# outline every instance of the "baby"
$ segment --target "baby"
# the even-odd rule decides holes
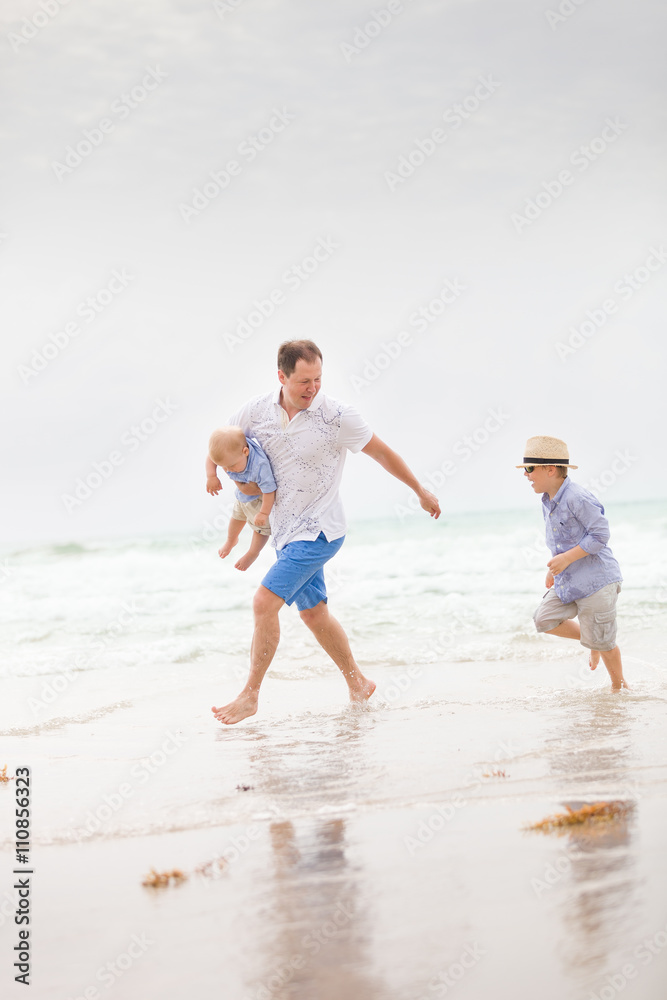
[[[209,452],[206,460],[207,492],[216,496],[222,487],[216,471],[219,465],[235,482],[255,484],[261,493],[246,494],[237,487],[235,502],[229,524],[226,542],[219,550],[220,557],[225,558],[236,544],[247,520],[254,532],[249,549],[235,564],[235,568],[244,571],[255,561],[271,533],[268,517],[274,503],[276,484],[268,458],[254,438],[246,439],[241,427],[227,426],[214,431],[209,442]]]

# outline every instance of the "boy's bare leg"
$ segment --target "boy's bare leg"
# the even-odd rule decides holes
[[[284,604],[284,600],[261,585],[253,601],[255,624],[251,648],[251,662],[249,676],[244,688],[236,699],[227,705],[219,708],[213,707],[212,711],[217,719],[227,725],[234,724],[256,713],[260,686],[277,648],[280,635],[279,612]]]
[[[269,535],[264,535],[252,529],[252,538],[250,546],[248,550],[237,562],[234,567],[244,572],[256,559],[268,540]]]
[[[609,651],[603,651],[597,655],[601,657],[606,667],[612,682],[612,691],[619,691],[623,688],[630,689],[623,676],[623,671],[620,650],[618,646]]]
[[[612,690],[619,691],[623,688],[629,688],[623,676],[621,655],[617,645],[612,651],[602,652],[598,650],[590,650],[589,665],[591,670],[596,670],[601,657],[605,665],[612,681]],[[580,628],[578,624],[569,618],[554,629],[550,630],[547,634],[557,635],[561,637],[580,639]]]
[[[353,657],[347,636],[340,624],[329,612],[327,603],[323,601],[313,608],[301,611],[299,615],[312,632],[318,642],[340,669],[348,685],[351,702],[363,702],[370,698],[376,688],[376,684],[363,675]]]
[[[237,543],[240,535],[246,523],[238,519],[230,518],[228,529],[227,539],[224,544],[219,550],[219,556],[224,559]]]

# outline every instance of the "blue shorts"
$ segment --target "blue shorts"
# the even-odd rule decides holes
[[[300,611],[313,608],[322,601],[327,601],[327,596],[323,570],[323,565],[338,552],[344,541],[344,536],[328,542],[322,531],[316,540],[299,540],[288,543],[276,553],[276,561],[261,582],[263,586],[284,600],[288,606],[295,602]]]

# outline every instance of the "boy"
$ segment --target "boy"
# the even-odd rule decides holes
[[[209,442],[209,452],[206,460],[207,492],[216,496],[222,487],[216,471],[218,465],[236,482],[257,484],[262,494],[247,495],[237,488],[236,499],[229,522],[227,540],[219,551],[220,558],[225,558],[236,544],[247,520],[254,532],[249,549],[235,564],[235,568],[244,571],[255,561],[271,533],[270,525],[266,524],[275,500],[276,484],[268,458],[256,440],[252,438],[246,439],[242,429],[236,426],[227,426],[214,431]]]
[[[610,533],[602,504],[592,493],[568,479],[567,468],[577,469],[577,465],[570,465],[566,443],[555,437],[539,436],[528,439],[521,467],[536,493],[541,493],[546,530],[546,543],[552,554],[546,578],[548,591],[534,615],[537,631],[578,640],[591,651],[589,661],[591,670],[595,670],[601,657],[611,678],[613,691],[629,688],[623,676],[620,650],[616,644],[616,603],[622,579],[619,565],[607,545]],[[579,618],[578,625],[570,619]]]

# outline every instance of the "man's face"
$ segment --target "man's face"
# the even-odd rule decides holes
[[[535,466],[531,473],[524,469],[524,474],[531,484],[535,493],[543,494],[548,493],[553,496],[558,490],[562,484],[561,480],[555,466]]]
[[[278,370],[278,376],[282,386],[283,400],[293,408],[303,410],[308,408],[319,391],[321,386],[322,363],[319,359],[313,363],[300,358],[296,364],[295,369],[290,376],[286,376],[282,370]]]

